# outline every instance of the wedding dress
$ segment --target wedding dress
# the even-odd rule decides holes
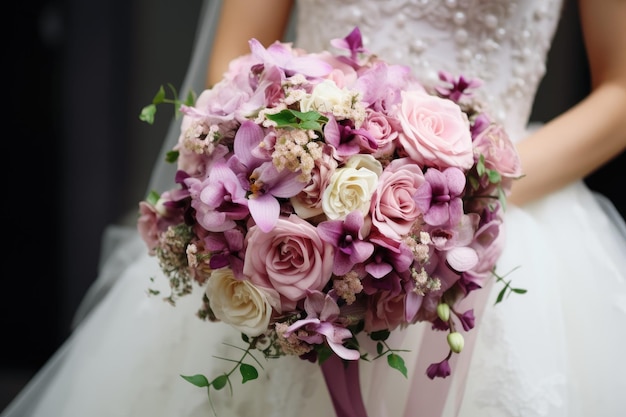
[[[507,208],[507,247],[497,267],[515,286],[529,290],[494,306],[498,285],[492,287],[481,322],[474,331],[476,339],[468,368],[452,378],[443,416],[482,416],[617,417],[626,407],[626,363],[622,358],[626,335],[626,228],[614,209],[577,182],[525,208]],[[201,298],[194,296],[183,297],[174,308],[157,297],[147,297],[147,289],[159,286],[165,292],[169,284],[135,232],[125,234],[103,264],[102,275],[84,305],[95,305],[80,322],[70,339],[5,411],[2,417],[30,416],[55,417],[120,417],[124,416],[177,417],[213,416],[206,391],[184,381],[179,375],[204,374],[211,378],[230,369],[230,364],[213,356],[239,358],[239,352],[223,343],[243,346],[240,335],[226,325],[201,321],[194,316]],[[295,20],[295,44],[311,52],[329,48],[329,39],[345,37],[354,26],[359,26],[368,49],[393,62],[409,64],[424,84],[434,83],[439,70],[484,80],[479,97],[516,140],[525,135],[533,97],[545,69],[545,60],[561,11],[561,1],[539,0],[299,0]],[[232,397],[227,389],[210,395],[218,416],[330,416],[334,412],[318,365],[290,357],[267,361],[257,354],[263,367],[259,379],[242,385],[235,379]],[[390,344],[405,350],[409,379],[389,368],[385,360],[361,364],[362,389],[370,417],[430,416],[430,401],[436,402],[439,381],[426,380],[418,358],[423,326],[417,325],[394,335]],[[217,4],[212,0],[204,6],[195,52],[184,88],[200,90]],[[166,190],[173,182],[173,173],[160,165],[154,172],[151,188]],[[178,126],[174,123],[168,140],[176,140]],[[172,142],[164,144],[164,152],[172,147]]]

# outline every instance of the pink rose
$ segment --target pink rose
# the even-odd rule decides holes
[[[368,305],[365,313],[364,330],[368,332],[372,332],[386,329],[393,330],[397,327],[405,322],[405,299],[406,295],[402,293],[396,295],[392,292],[388,291],[379,291],[370,297],[368,301]]]
[[[372,136],[376,142],[378,147],[372,154],[376,157],[381,157],[390,156],[394,153],[395,147],[395,141],[398,136],[398,128],[399,128],[397,120],[388,118],[385,114],[367,108],[366,117],[362,129],[367,130]]]
[[[310,219],[323,213],[321,197],[338,165],[336,160],[326,153],[324,153],[321,158],[315,160],[315,166],[311,173],[311,181],[305,186],[301,192],[294,197],[290,199],[295,211],[299,217],[306,219]]]
[[[137,227],[140,235],[147,247],[150,255],[154,255],[156,254],[155,250],[158,245],[160,232],[157,226],[157,213],[155,208],[151,205],[144,201],[139,203],[139,208],[140,216],[137,222]]]
[[[425,181],[423,173],[419,166],[412,160],[408,158],[400,158],[392,161],[384,170],[379,180],[377,189],[372,199],[371,212],[372,222],[382,234],[390,238],[398,239],[409,233],[414,222],[422,213],[413,199],[415,192]]]
[[[430,95],[421,91],[403,91],[401,103],[398,116],[403,130],[400,134],[399,141],[405,152],[421,166],[428,166],[443,169],[450,167],[457,167],[465,171],[472,167],[474,160],[469,122],[467,116],[458,105],[450,100]]]
[[[244,263],[244,275],[248,277],[252,283],[260,287],[275,289],[281,296],[282,311],[287,311],[295,308],[297,301],[305,298],[307,290],[316,290],[321,291],[329,280],[333,269],[334,247],[320,238],[315,227],[295,215],[285,218],[279,218],[273,229],[265,234],[257,225],[250,228],[246,237],[247,248]]]
[[[520,159],[515,146],[504,129],[500,125],[492,124],[478,135],[474,141],[474,154],[477,161],[481,154],[485,159],[485,167],[489,169],[498,171],[503,177],[512,178],[516,178],[522,175]]]

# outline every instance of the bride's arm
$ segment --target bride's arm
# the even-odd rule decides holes
[[[626,0],[580,0],[580,13],[584,39],[589,61],[592,83],[592,92],[582,101],[519,143],[518,147],[525,177],[514,184],[510,200],[517,205],[525,204],[541,197],[591,173],[626,149]]]
[[[257,38],[265,47],[277,40],[282,39],[289,17],[292,4],[292,0],[265,0],[261,1],[237,0],[224,0],[216,30],[214,44],[208,65],[206,85],[211,86],[221,79],[230,61],[235,58],[250,52],[248,41],[252,38]]]

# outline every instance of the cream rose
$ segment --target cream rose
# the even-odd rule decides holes
[[[348,160],[345,166],[336,170],[332,176],[322,196],[322,208],[327,217],[332,220],[343,219],[352,211],[359,210],[365,217],[369,212],[372,195],[375,191],[378,184],[378,178],[382,171],[382,167],[379,162],[369,155],[355,155]]]
[[[342,89],[337,86],[333,80],[324,80],[315,86],[312,92],[303,98],[300,103],[300,110],[304,112],[311,111],[318,111],[324,113],[332,113],[334,107],[342,105],[346,102],[346,98],[352,96],[353,94],[347,90]]]
[[[211,272],[205,291],[210,303],[211,308],[217,318],[251,337],[258,336],[267,330],[273,310],[272,305],[278,305],[278,294],[257,287],[248,281],[237,280],[230,268],[221,268]]]
[[[399,136],[399,142],[408,155],[422,167],[429,166],[444,169],[448,167],[457,167],[463,170],[470,169],[474,162],[471,133],[467,116],[458,105],[450,100],[431,95],[421,91],[403,91],[401,103],[398,116],[403,130]]]

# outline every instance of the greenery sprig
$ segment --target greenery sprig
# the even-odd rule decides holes
[[[139,116],[139,119],[151,125],[154,123],[155,117],[157,110],[157,105],[162,104],[173,104],[174,110],[174,114],[177,119],[180,115],[180,108],[182,104],[192,106],[196,100],[196,94],[192,91],[190,91],[184,101],[179,98],[176,88],[171,83],[167,84],[174,98],[167,98],[165,89],[162,84],[150,104],[143,107]]]

